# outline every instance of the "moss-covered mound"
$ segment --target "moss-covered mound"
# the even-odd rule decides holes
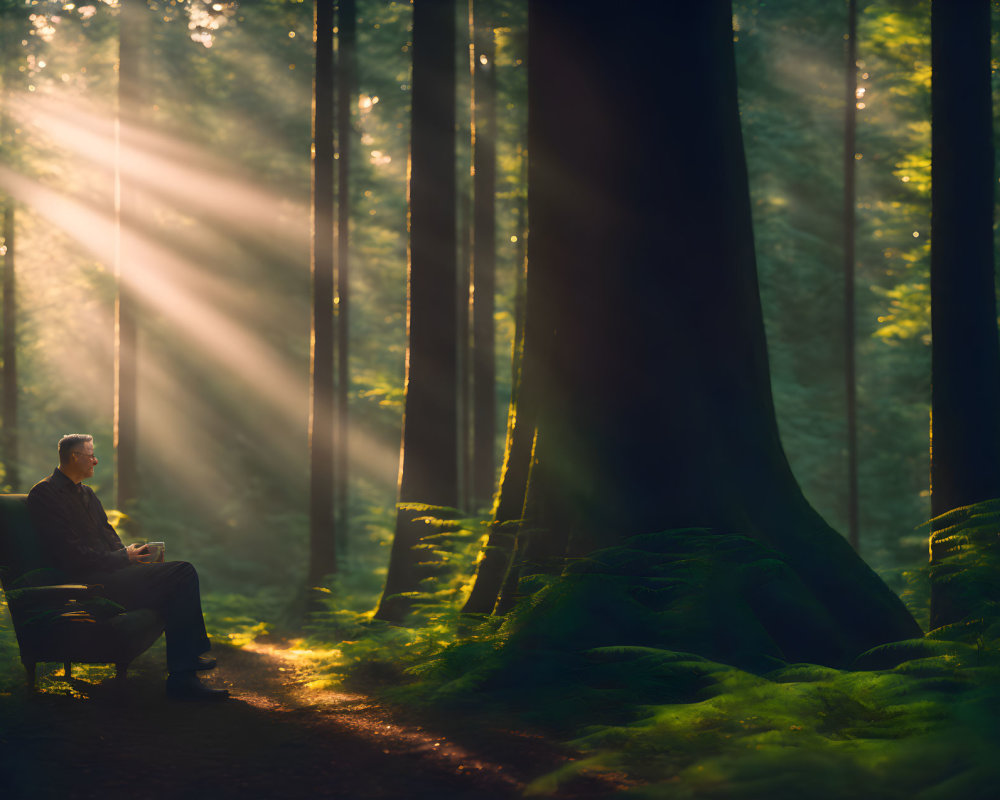
[[[533,650],[547,649],[578,651],[607,646],[642,646],[689,652],[758,672],[774,668],[781,662],[807,661],[838,665],[836,640],[831,619],[780,555],[759,542],[743,536],[701,529],[688,529],[632,537],[622,546],[603,550],[571,563],[559,579],[548,581],[504,627],[520,649]]]

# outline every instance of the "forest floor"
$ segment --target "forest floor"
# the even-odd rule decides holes
[[[216,647],[219,667],[205,677],[206,683],[231,690],[229,702],[178,702],[164,697],[162,643],[132,664],[124,691],[118,691],[105,668],[74,667],[74,677],[65,681],[57,665],[40,665],[40,691],[30,695],[22,687],[0,696],[0,796],[7,800],[92,798],[137,800],[223,798],[396,798],[400,800],[520,797],[532,779],[559,769],[573,754],[536,734],[501,729],[478,720],[419,718],[404,709],[390,708],[365,695],[310,688],[286,644],[279,642],[248,648]],[[621,789],[605,777],[561,787],[558,798],[598,798]]]

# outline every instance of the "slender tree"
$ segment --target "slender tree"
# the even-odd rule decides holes
[[[311,259],[313,294],[311,351],[310,466],[310,555],[308,574],[309,586],[316,586],[324,576],[335,572],[337,568],[334,509],[334,257],[334,50],[334,0],[315,0],[314,10],[315,74],[313,86],[312,245]]]
[[[136,257],[132,244],[142,215],[138,188],[134,185],[124,162],[136,148],[142,104],[141,61],[143,49],[146,45],[146,16],[148,12],[145,0],[121,0],[119,15],[118,110],[117,202],[116,215],[117,241],[117,293],[115,311],[114,405],[113,439],[114,443],[116,502],[119,508],[128,509],[140,495],[137,456],[138,333],[134,292],[131,285],[135,281]]]
[[[472,384],[470,364],[472,360],[471,329],[473,295],[471,283],[471,197],[467,186],[462,185],[458,195],[458,256],[457,336],[458,340],[457,371],[459,378],[459,397],[458,404],[460,504],[463,509],[475,508],[472,498],[473,475],[472,470],[473,459],[472,454],[473,441],[472,432],[473,413],[472,402]]]
[[[478,563],[472,589],[462,609],[463,613],[488,614],[497,607],[505,579],[508,574],[516,534],[524,514],[523,508],[534,440],[536,416],[536,404],[530,395],[522,398],[524,337],[526,257],[526,198],[522,197],[518,207],[518,261],[520,268],[516,278],[514,315],[515,325],[512,359],[512,393],[507,426],[507,442],[497,498],[492,514],[486,546]],[[505,599],[513,599],[515,587],[510,586]],[[503,613],[509,606],[504,602],[498,606]],[[522,186],[526,181],[525,173],[522,178]]]
[[[931,264],[932,381],[931,498],[933,516],[1000,495],[1000,357],[996,313],[993,239],[994,161],[991,82],[990,7],[988,0],[960,2],[933,1],[931,7],[932,45],[932,227]],[[937,585],[932,595],[931,624],[935,628],[961,616],[944,586]],[[943,544],[932,539],[931,560],[938,556]]]
[[[846,43],[846,82],[844,144],[844,191],[843,206],[844,252],[843,260],[844,278],[845,382],[846,411],[848,522],[848,539],[856,550],[860,548],[858,484],[857,441],[857,401],[855,319],[855,153],[857,102],[857,12],[856,0],[848,0],[848,30]]]
[[[15,261],[15,208],[13,198],[8,198],[4,208],[3,227],[3,277],[2,281],[3,295],[2,359],[3,363],[2,406],[3,433],[2,437],[3,459],[7,485],[17,492],[20,486],[18,423],[17,323],[17,303]]]
[[[749,535],[780,552],[811,601],[776,622],[794,656],[838,664],[874,644],[919,634],[919,629],[898,599],[806,502],[784,457],[774,416],[754,254],[749,194],[737,103],[730,2],[722,0],[672,5],[668,26],[650,26],[647,18],[660,4],[646,1],[619,6],[611,16],[597,0],[579,2],[569,16],[554,2],[529,1],[529,257],[523,384],[517,401],[537,404],[536,433],[514,565],[519,575],[558,571],[567,558],[579,558],[638,534],[685,528]],[[668,102],[649,104],[649,98],[661,94],[663,74],[685,76],[669,84]]]
[[[459,17],[467,36],[464,52],[460,48],[456,79],[459,97],[468,98],[468,113],[461,118],[462,126],[459,155],[462,160],[458,172],[457,200],[459,265],[458,270],[458,314],[459,436],[460,507],[468,510],[475,507],[473,496],[473,459],[472,328],[474,296],[472,282],[472,245],[474,166],[474,79],[475,67],[474,0],[467,0],[465,6],[458,9],[465,14]],[[459,104],[462,111],[466,108],[464,104]]]
[[[16,209],[14,198],[8,196],[5,200],[3,213],[2,242],[3,267],[2,288],[3,293],[2,354],[3,371],[2,388],[2,455],[7,485],[16,491],[20,485],[19,462],[18,411],[17,332],[17,288],[15,261],[16,251],[15,231]],[[0,45],[2,57],[4,108],[0,109],[0,146],[5,150],[12,144],[13,125],[7,110],[12,92],[13,78],[17,73],[12,53],[16,33],[14,19],[0,19]]]
[[[412,121],[409,188],[408,343],[399,489],[399,503],[421,503],[452,507],[458,504],[457,330],[456,217],[455,160],[456,12],[453,0],[413,0]],[[423,526],[414,522],[414,511],[402,505],[398,512],[385,590],[376,615],[383,620],[401,621],[411,605],[407,593],[419,590],[422,576],[416,549]]]
[[[472,384],[473,388],[472,507],[479,509],[490,504],[495,488],[496,390],[495,361],[495,293],[496,251],[495,233],[496,139],[496,104],[495,33],[490,13],[484,0],[469,4],[472,10],[473,48],[472,133],[474,158],[473,179],[474,206],[473,211],[473,255],[472,264],[473,308]]]
[[[350,305],[350,219],[352,207],[350,195],[351,162],[354,136],[352,117],[353,99],[355,95],[357,62],[356,47],[357,32],[355,0],[339,0],[337,20],[337,84],[336,88],[337,142],[337,262],[336,341],[337,345],[336,414],[336,454],[334,504],[338,535],[339,559],[343,559],[348,538],[349,400],[351,383],[349,319]]]

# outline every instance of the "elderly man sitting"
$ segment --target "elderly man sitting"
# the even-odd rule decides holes
[[[214,668],[216,661],[201,655],[210,649],[201,608],[198,575],[193,566],[186,562],[153,563],[147,545],[133,544],[125,547],[110,524],[100,501],[91,488],[81,482],[92,476],[97,462],[92,435],[72,434],[62,437],[58,443],[59,465],[50,476],[36,484],[27,495],[28,510],[45,547],[53,561],[71,580],[89,584],[103,584],[105,595],[129,609],[152,608],[165,618],[168,675],[166,689],[168,696],[182,699],[215,700],[228,698],[228,690],[210,688],[202,683],[196,671]]]

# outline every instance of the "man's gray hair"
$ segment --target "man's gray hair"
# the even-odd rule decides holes
[[[70,454],[81,445],[86,443],[93,442],[93,436],[88,434],[66,434],[58,441],[58,451],[60,464],[66,464],[70,459]]]

